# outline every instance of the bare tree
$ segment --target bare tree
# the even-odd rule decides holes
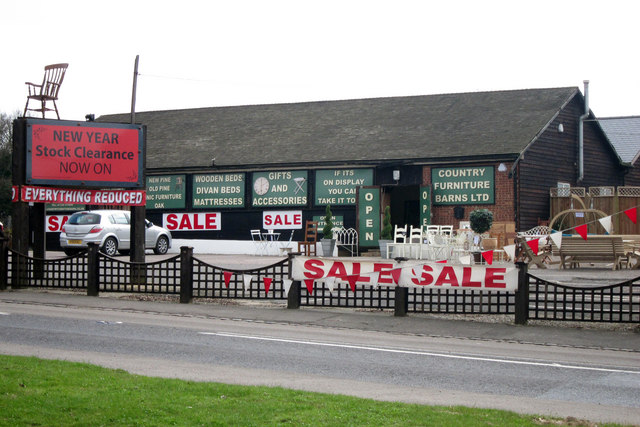
[[[12,176],[12,148],[13,126],[13,122],[20,114],[19,110],[11,114],[0,112],[0,219],[6,226],[11,213],[11,198]]]

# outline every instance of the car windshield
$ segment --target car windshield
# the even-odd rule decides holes
[[[79,225],[83,225],[100,224],[100,215],[96,214],[82,213],[76,213],[71,216],[68,221],[69,224]]]

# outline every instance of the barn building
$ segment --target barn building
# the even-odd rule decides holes
[[[628,186],[632,162],[618,153],[588,107],[588,101],[578,87],[551,88],[365,99],[137,112],[135,121],[147,126],[147,216],[155,222],[166,222],[169,214],[216,212],[216,230],[199,230],[192,227],[174,228],[174,238],[249,240],[249,229],[268,228],[266,212],[288,216],[289,211],[302,221],[321,218],[328,203],[338,224],[364,231],[366,213],[358,197],[365,188],[379,193],[378,217],[373,223],[377,228],[382,207],[391,206],[392,224],[450,224],[457,228],[474,209],[487,208],[493,212],[495,221],[513,224],[516,230],[526,230],[549,218],[549,189],[558,186]],[[98,122],[129,122],[130,114],[102,115]],[[362,247],[377,247],[377,235],[360,236]],[[300,229],[293,240],[303,237]]]

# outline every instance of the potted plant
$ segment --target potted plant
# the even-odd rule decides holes
[[[380,236],[379,243],[381,257],[386,258],[387,254],[387,244],[393,242],[390,210],[390,206],[386,206],[384,211],[383,224]]]
[[[493,222],[493,216],[492,212],[487,209],[479,209],[471,212],[469,217],[470,225],[471,229],[476,235],[478,239],[477,246],[480,246],[482,239],[482,235],[490,230],[492,226]],[[476,240],[474,237],[474,242]]]
[[[334,225],[332,219],[332,213],[329,204],[326,207],[324,220],[325,224],[322,231],[323,237],[321,240],[322,251],[324,256],[332,256],[334,250],[335,244],[335,240],[333,237],[333,231]]]

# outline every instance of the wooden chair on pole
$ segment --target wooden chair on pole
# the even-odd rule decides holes
[[[28,94],[23,116],[26,116],[27,111],[40,111],[44,119],[46,111],[55,111],[58,121],[60,118],[56,103],[60,87],[63,81],[68,65],[67,63],[61,63],[44,66],[45,71],[42,84],[36,84],[29,82],[24,82],[28,87]],[[40,102],[40,108],[28,108],[31,100]],[[46,104],[50,100],[53,104],[53,108],[48,108]]]
[[[298,243],[298,252],[302,253],[306,256],[316,256],[316,248],[318,228],[318,221],[311,221],[307,220],[305,225],[305,229],[304,240]]]

